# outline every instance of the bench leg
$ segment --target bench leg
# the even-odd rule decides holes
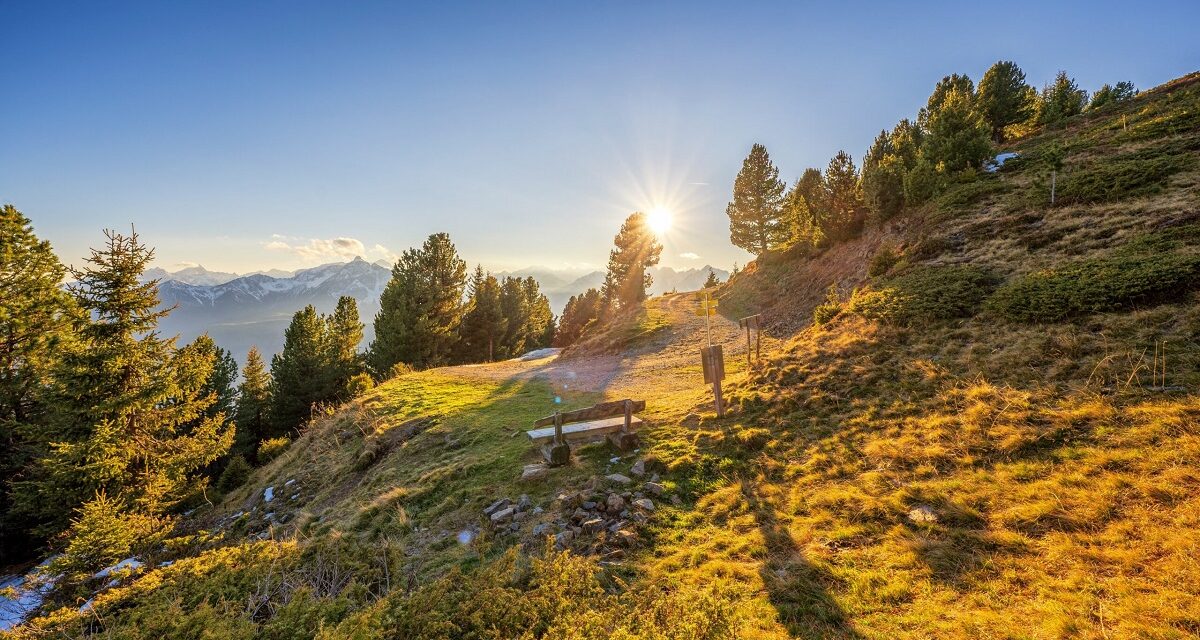
[[[552,442],[542,446],[542,453],[548,464],[552,466],[561,466],[569,463],[571,454],[570,446],[566,443],[558,444]]]
[[[630,432],[615,432],[607,436],[610,443],[616,448],[621,451],[628,451],[638,447],[639,441],[637,434]]]

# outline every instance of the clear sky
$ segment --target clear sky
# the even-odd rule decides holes
[[[662,263],[676,267],[744,263],[748,255],[730,246],[724,208],[735,175],[752,142],[763,142],[789,181],[845,147],[858,160],[876,132],[917,111],[938,78],[953,71],[978,77],[995,59],[1014,59],[1038,87],[1065,68],[1087,89],[1127,79],[1144,89],[1200,68],[1200,2],[977,2],[911,3],[489,2],[480,4],[372,2],[0,2],[0,200],[21,208],[67,262],[75,262],[101,238],[101,228],[134,224],[168,269],[187,262],[230,271],[306,267],[360,251],[373,260],[420,243],[430,232],[449,231],[465,259],[495,268],[601,266],[621,219],[633,210],[665,205],[676,214]]]

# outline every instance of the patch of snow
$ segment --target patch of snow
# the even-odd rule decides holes
[[[142,562],[133,557],[130,557],[123,560],[94,574],[92,578],[104,578],[109,576],[118,571],[126,569],[135,570],[143,566]]]
[[[158,566],[159,568],[172,566],[173,565],[175,561],[171,560],[167,560],[169,561],[164,561],[159,563]]]
[[[559,348],[544,348],[531,351],[524,354],[514,359],[520,361],[530,361],[537,360],[559,355],[563,349]]]
[[[1019,157],[1020,154],[1013,152],[1007,152],[996,155],[994,159],[988,162],[985,167],[985,171],[990,172],[994,172],[1004,165],[1008,160]]]
[[[53,587],[58,577],[43,576],[43,572],[57,556],[51,556],[22,576],[0,576],[0,589],[12,589],[16,596],[15,600],[0,595],[0,631],[7,631],[21,624],[27,615],[41,605],[45,596]]]
[[[284,486],[290,486],[295,483],[295,480],[294,479],[290,479],[286,481]]]
[[[274,487],[267,487],[264,491],[263,495],[264,501],[268,503],[272,501],[274,496]]]

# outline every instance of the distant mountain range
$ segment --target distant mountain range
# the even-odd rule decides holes
[[[174,311],[160,322],[160,330],[167,335],[179,334],[181,341],[188,341],[205,332],[242,362],[249,347],[256,344],[267,360],[282,348],[284,330],[295,312],[312,303],[320,313],[330,313],[341,295],[356,297],[365,328],[364,347],[374,338],[372,322],[379,309],[379,298],[390,277],[390,264],[383,260],[373,263],[355,257],[351,262],[329,264],[293,272],[273,270],[240,276],[234,273],[209,271],[198,265],[173,272],[158,268],[148,270],[143,277],[160,280],[159,295],[163,307],[175,307]],[[556,313],[560,313],[569,297],[602,284],[605,273],[598,271],[584,273],[532,267],[498,274],[498,276],[535,277]],[[677,271],[668,267],[655,267],[649,270],[654,280],[651,294],[700,289],[711,267],[700,268]],[[728,271],[712,268],[721,280],[728,279]]]

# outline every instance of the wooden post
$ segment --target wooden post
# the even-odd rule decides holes
[[[559,445],[563,444],[563,436],[562,432],[563,422],[561,413],[559,411],[555,411],[554,418],[554,429],[555,433],[554,438],[554,444]]]
[[[624,421],[620,432],[609,434],[608,438],[615,448],[621,451],[627,451],[636,447],[638,443],[638,439],[637,434],[633,433],[631,429],[633,413],[633,402],[627,398],[623,403],[624,413]]]
[[[747,318],[746,325],[747,353],[747,369],[748,371],[752,368],[751,351],[751,334],[750,323]]]
[[[566,443],[562,433],[563,421],[562,413],[556,411],[554,415],[554,439],[549,443],[543,446],[542,452],[545,459],[552,466],[560,466],[568,463],[571,455],[570,446]]]

